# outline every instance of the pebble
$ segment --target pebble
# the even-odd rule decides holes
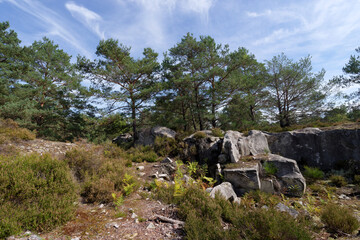
[[[155,227],[153,223],[150,223],[147,227],[146,229],[155,229]]]
[[[139,166],[138,165],[137,170],[142,171],[144,170],[144,166]]]
[[[137,214],[133,213],[132,212],[131,218],[133,218],[133,219],[138,217]]]

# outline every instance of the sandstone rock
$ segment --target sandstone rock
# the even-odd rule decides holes
[[[133,139],[131,134],[129,133],[124,133],[126,134],[122,134],[112,140],[112,142],[118,145],[122,145],[122,144],[131,142]]]
[[[317,167],[325,171],[330,170],[340,164],[345,165],[349,165],[349,160],[354,160],[352,166],[348,166],[354,171],[360,173],[360,129],[344,129],[322,130],[315,128],[308,128],[304,129],[280,133],[271,133],[267,134],[270,149],[272,153],[276,153],[285,157],[296,160],[299,164]]]
[[[301,173],[297,164],[295,160],[290,159],[273,154],[268,154],[270,155],[266,156],[268,162],[272,164],[276,167],[277,171],[275,175],[280,181],[281,187],[287,190],[287,194],[292,196],[299,197],[303,195],[306,189],[306,183],[305,179]]]
[[[297,217],[299,214],[299,212],[294,209],[290,208],[282,203],[278,203],[275,207],[275,209],[276,209],[281,212],[285,212],[292,216],[292,217],[297,218]]]
[[[220,195],[227,200],[232,201],[236,200],[237,198],[237,196],[232,187],[231,183],[227,182],[224,182],[219,185],[215,186],[211,191],[210,193],[210,197],[215,198],[215,195],[218,194]]]
[[[138,138],[135,143],[137,145],[143,145],[145,146],[149,145],[153,145],[156,137],[165,137],[172,138],[174,139],[176,135],[176,132],[168,128],[164,127],[156,126],[157,127],[143,129],[138,132]]]
[[[261,184],[259,175],[260,167],[258,162],[255,162],[251,163],[247,163],[243,166],[239,165],[239,167],[237,167],[230,169],[226,168],[223,170],[224,176],[224,181],[230,182],[232,185],[237,195],[239,196],[243,194],[248,191],[261,189]]]
[[[239,160],[241,156],[238,146],[238,142],[241,137],[244,135],[239,132],[230,130],[225,133],[224,137],[222,150],[230,159],[230,161],[234,163],[239,161]]]

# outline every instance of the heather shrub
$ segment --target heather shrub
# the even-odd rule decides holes
[[[68,164],[79,182],[81,187],[80,194],[82,197],[84,202],[91,203],[97,202],[108,203],[113,201],[112,193],[124,194],[124,187],[128,185],[124,181],[126,170],[125,164],[128,162],[122,158],[117,156],[122,154],[122,151],[115,146],[104,145],[104,146],[93,147],[89,149],[81,148],[76,148],[67,152],[65,156],[65,160]]]
[[[324,178],[324,172],[319,169],[315,167],[312,167],[304,166],[305,171],[303,173],[304,177],[310,182],[315,182],[316,180],[320,180]]]
[[[14,121],[10,119],[0,119],[0,144],[6,143],[9,142],[17,142],[21,140],[32,140],[36,138],[36,134],[33,132],[27,129],[18,127],[18,124]]]
[[[346,180],[343,176],[337,175],[332,175],[330,178],[331,183],[337,187],[342,187],[347,185],[347,181]]]
[[[38,231],[48,231],[66,222],[72,218],[75,208],[74,202],[77,202],[77,187],[71,175],[69,167],[64,162],[53,159],[49,155],[41,156],[33,154],[24,156],[17,155],[9,156],[0,156],[0,238],[4,238],[10,235],[16,234],[23,230]]]
[[[206,138],[206,136],[207,136],[205,132],[199,131],[195,133],[194,134],[193,136],[195,139],[199,139]]]
[[[178,155],[178,145],[175,139],[166,137],[159,137],[159,136],[155,138],[154,147],[154,151],[160,156],[164,157],[168,156],[172,157]]]
[[[322,212],[321,217],[321,219],[327,227],[329,230],[342,233],[346,233],[350,234],[359,228],[359,223],[357,219],[353,215],[351,210],[347,208],[334,204],[328,204]]]

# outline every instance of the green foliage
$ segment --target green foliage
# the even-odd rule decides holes
[[[360,175],[354,175],[354,176],[353,180],[354,184],[360,185]]]
[[[22,156],[18,155],[12,156],[0,156],[0,238],[4,238],[11,235],[25,230],[36,231],[48,231],[63,224],[72,218],[74,213],[75,207],[74,202],[77,202],[77,187],[72,178],[68,166],[64,162],[53,159],[49,155],[41,156],[33,154],[33,155]]]
[[[263,165],[263,168],[266,174],[270,176],[274,176],[277,172],[278,170],[276,166],[273,163],[266,161],[265,162]]]
[[[200,189],[195,185],[191,185],[182,195],[174,197],[171,193],[165,194],[160,190],[157,195],[160,199],[165,198],[166,201],[178,204],[180,217],[185,220],[185,225],[186,239],[254,239],[312,239],[307,227],[307,223],[302,219],[295,220],[290,215],[276,211],[272,208],[268,209],[261,209],[245,208],[241,205],[231,203],[218,196],[214,199],[209,197],[208,193]],[[275,205],[279,200],[272,196],[259,192],[250,193],[247,198],[255,198],[259,203],[271,206]],[[224,230],[223,225],[224,221],[228,225],[228,229]],[[170,186],[167,191],[175,191]]]
[[[334,204],[333,205],[332,203],[327,205],[321,214],[321,219],[330,230],[333,231],[342,233],[346,233],[350,234],[356,230],[360,227],[360,225],[357,219],[353,215],[351,210],[347,208]]]
[[[213,128],[212,130],[211,128],[212,135],[215,137],[220,137],[220,138],[224,137],[224,135],[223,131],[219,128]]]
[[[178,145],[175,139],[166,137],[161,137],[157,136],[155,139],[154,144],[154,150],[159,156],[166,157],[166,156],[173,157],[177,155],[178,155],[179,152]]]
[[[126,151],[126,154],[123,156],[126,158],[131,159],[132,162],[136,162],[138,163],[146,161],[147,162],[154,162],[159,161],[159,157],[158,156],[150,146],[136,146],[138,147],[133,147]]]
[[[17,142],[23,140],[32,140],[36,138],[36,134],[33,132],[27,129],[18,127],[17,123],[10,119],[0,119],[0,144],[6,143],[9,142]]]
[[[320,180],[324,178],[324,172],[319,169],[315,167],[312,167],[304,166],[305,171],[303,173],[304,176],[308,181],[313,182],[317,180]]]
[[[268,87],[271,94],[269,100],[273,111],[277,113],[277,118],[282,128],[287,127],[293,124],[298,120],[299,112],[305,114],[308,112],[312,112],[320,107],[325,96],[324,92],[321,91],[321,85],[325,73],[324,69],[316,74],[312,73],[311,59],[310,56],[301,59],[297,62],[294,62],[283,54],[274,57],[269,61],[266,62],[269,75],[269,80]]]
[[[193,137],[196,139],[200,139],[205,138],[207,137],[206,133],[201,131],[197,131],[199,132],[194,133]]]
[[[97,146],[89,149],[77,148],[68,151],[65,156],[65,160],[73,171],[76,178],[80,183],[81,189],[80,193],[84,201],[89,203],[98,202],[108,203],[112,201],[112,193],[120,192],[125,193],[130,193],[132,188],[134,187],[129,179],[125,177],[125,160],[119,157],[115,158],[109,149],[105,150],[102,146]],[[114,146],[114,152],[118,148]],[[107,156],[109,157],[104,156],[104,152]],[[127,187],[125,192],[125,187]]]
[[[331,183],[337,187],[342,187],[347,185],[348,184],[346,180],[343,176],[337,175],[332,175],[330,178]]]

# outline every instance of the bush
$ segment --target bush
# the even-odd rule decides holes
[[[224,135],[223,131],[219,128],[213,128],[211,131],[213,136],[216,137],[221,137],[219,138],[224,137]]]
[[[276,174],[278,170],[276,166],[273,163],[269,162],[266,161],[263,165],[264,170],[267,175],[272,176]]]
[[[4,238],[24,230],[39,231],[47,231],[66,222],[72,218],[75,208],[74,202],[77,200],[76,185],[73,180],[69,169],[66,163],[52,159],[49,155],[41,156],[33,154],[26,156],[0,156],[0,238]]]
[[[305,170],[303,173],[304,176],[308,181],[313,182],[317,180],[323,179],[324,177],[324,172],[319,169],[315,167],[312,167],[304,166]]]
[[[12,120],[8,119],[4,120],[0,119],[0,144],[6,143],[9,142],[17,142],[21,140],[32,140],[36,138],[36,134],[33,132],[27,129],[18,127],[18,124]]]
[[[175,192],[173,188],[169,187],[166,192],[162,190],[158,191],[158,197],[165,198],[167,202],[175,203],[179,205],[179,214],[181,218],[185,220],[185,225],[186,239],[204,240],[213,239],[293,239],[312,239],[304,221],[300,218],[296,220],[286,213],[279,212],[271,208],[267,210],[265,209],[257,209],[245,208],[242,206],[228,201],[218,196],[214,199],[210,198],[209,194],[193,185],[186,189],[183,195],[175,197],[171,192]],[[276,204],[277,199],[271,199],[270,195],[264,195],[255,192],[253,194],[255,198],[259,197],[259,201]],[[222,225],[226,222],[229,228],[225,231]]]
[[[360,185],[360,175],[354,175],[354,179],[353,180],[354,184]]]
[[[347,185],[347,181],[346,180],[343,176],[337,175],[332,175],[330,178],[331,183],[337,187],[342,187]]]
[[[342,207],[338,205],[334,204],[328,204],[323,211],[321,215],[321,219],[324,223],[331,231],[347,233],[350,234],[359,228],[359,223],[357,219],[352,215],[352,211],[350,209]]]
[[[81,190],[80,194],[83,198],[84,202],[91,203],[98,202],[107,203],[112,202],[112,193],[118,192],[123,194],[126,183],[123,181],[125,177],[125,166],[126,162],[123,158],[119,157],[116,158],[117,154],[122,154],[122,150],[118,150],[118,147],[110,145],[105,145],[103,146],[93,147],[89,149],[81,148],[76,148],[67,152],[65,156],[65,160],[69,165],[78,181],[80,182]]]
[[[159,137],[159,136],[155,138],[154,147],[154,151],[160,156],[164,157],[168,156],[173,157],[177,155],[178,155],[178,147],[175,139],[166,137]]]
[[[197,131],[199,132],[194,133],[193,137],[196,139],[200,139],[205,138],[207,137],[206,133],[201,131]]]

